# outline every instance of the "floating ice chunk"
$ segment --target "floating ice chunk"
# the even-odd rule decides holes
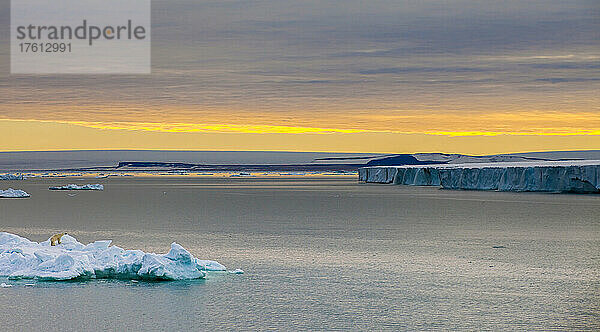
[[[228,271],[228,273],[233,274],[242,274],[245,272],[241,269],[234,269],[236,270],[232,270]]]
[[[21,174],[0,174],[0,180],[23,180],[24,178],[25,177]]]
[[[233,174],[229,176],[231,177],[249,177],[254,176],[251,173],[247,172],[241,172],[237,174]]]
[[[80,186],[75,184],[69,184],[67,185],[61,186],[49,187],[49,190],[101,190],[99,191],[104,190],[104,186],[100,184],[88,184]]]
[[[65,280],[80,278],[148,279],[157,280],[177,280],[205,278],[207,271],[225,271],[226,267],[214,261],[199,260],[177,243],[172,243],[170,251],[166,254],[146,253],[140,250],[126,250],[116,246],[111,246],[111,240],[96,241],[86,245],[79,242],[72,236],[65,234],[61,239],[61,243],[55,246],[50,246],[50,240],[38,243],[13,234],[2,232],[0,236],[0,275],[14,279]]]
[[[3,283],[0,284],[0,288],[8,288],[13,286],[9,284],[7,284],[3,282]]]
[[[17,190],[10,188],[6,190],[0,190],[0,198],[25,198],[30,197],[30,194],[22,190]]]

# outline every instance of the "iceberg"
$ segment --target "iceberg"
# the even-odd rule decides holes
[[[251,173],[247,172],[241,172],[237,174],[231,174],[230,177],[249,177],[254,176]]]
[[[167,254],[146,253],[140,250],[126,250],[116,246],[111,246],[111,240],[96,241],[85,245],[79,242],[72,236],[65,234],[61,239],[61,243],[55,246],[50,246],[50,239],[40,243],[34,242],[14,234],[4,232],[0,232],[0,276],[12,279],[31,279],[57,281],[64,280],[103,278],[137,280],[184,280],[205,278],[208,271],[226,271],[226,267],[215,261],[197,259],[191,253],[175,242],[171,244],[171,248]]]
[[[10,188],[6,190],[0,190],[0,198],[26,198],[30,197],[30,194],[22,190],[15,189],[11,188]]]
[[[101,190],[99,191],[104,190],[104,186],[100,184],[88,184],[80,186],[75,184],[69,184],[67,185],[61,186],[49,187],[49,190]]]
[[[359,169],[359,181],[369,183],[383,183],[419,186],[438,186],[445,189],[474,190],[486,190],[528,192],[600,193],[600,160],[588,160],[586,161],[550,161],[528,162],[504,162],[488,163],[415,165],[363,167]]]
[[[21,174],[0,174],[0,180],[24,180],[24,176]]]

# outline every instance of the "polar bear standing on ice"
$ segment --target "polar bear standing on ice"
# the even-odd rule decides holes
[[[62,236],[66,235],[68,233],[60,233],[53,235],[50,239],[50,245],[52,246],[56,246],[57,244],[61,244],[61,240]]]

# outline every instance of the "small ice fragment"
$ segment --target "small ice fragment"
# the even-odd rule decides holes
[[[1,283],[0,286],[0,288],[7,288],[12,287],[12,285],[4,283]]]
[[[228,273],[233,274],[242,274],[245,272],[241,269],[234,269],[236,270],[232,270],[228,271]]]

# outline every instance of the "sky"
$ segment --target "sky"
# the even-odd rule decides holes
[[[565,1],[379,1],[296,1],[170,0],[152,2],[152,75],[9,75],[9,1],[3,0],[0,5],[0,127],[0,151],[39,150],[106,149],[235,150],[410,153],[415,152],[442,152],[482,154],[536,151],[600,149],[600,4],[597,0]]]

